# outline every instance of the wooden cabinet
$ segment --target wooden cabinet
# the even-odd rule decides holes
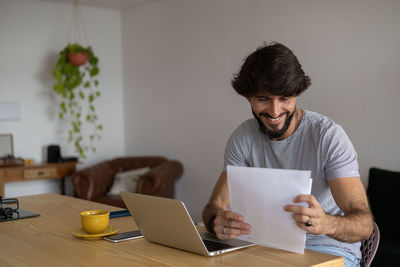
[[[64,178],[73,174],[76,170],[76,166],[77,162],[67,162],[63,163],[53,163],[38,165],[28,166],[24,166],[8,167],[0,168],[0,195],[4,197],[4,184],[7,182],[20,182],[29,180],[48,179],[60,179],[60,185],[61,193],[64,194],[65,192],[64,182],[65,184]]]

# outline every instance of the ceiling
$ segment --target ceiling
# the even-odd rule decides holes
[[[155,0],[78,0],[80,5],[93,6],[103,7],[108,8],[122,9],[132,7],[150,2],[157,1]],[[38,0],[40,1],[57,2],[62,3],[73,4],[75,0]]]

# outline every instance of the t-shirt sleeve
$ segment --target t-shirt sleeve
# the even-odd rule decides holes
[[[352,143],[341,126],[335,125],[327,129],[327,130],[322,138],[322,153],[325,157],[324,160],[325,164],[324,169],[327,180],[346,177],[360,177],[357,156],[357,154]]]
[[[248,167],[249,166],[246,160],[246,153],[244,137],[242,133],[243,128],[242,130],[239,126],[239,128],[233,132],[228,140],[225,148],[223,172],[227,172],[227,167],[228,165]]]

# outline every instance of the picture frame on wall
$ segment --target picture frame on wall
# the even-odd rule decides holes
[[[7,158],[14,157],[13,134],[0,134],[0,158]]]

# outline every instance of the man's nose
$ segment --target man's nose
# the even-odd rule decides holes
[[[278,118],[281,113],[281,110],[280,105],[278,101],[271,101],[270,106],[268,112],[269,115],[273,118]]]

